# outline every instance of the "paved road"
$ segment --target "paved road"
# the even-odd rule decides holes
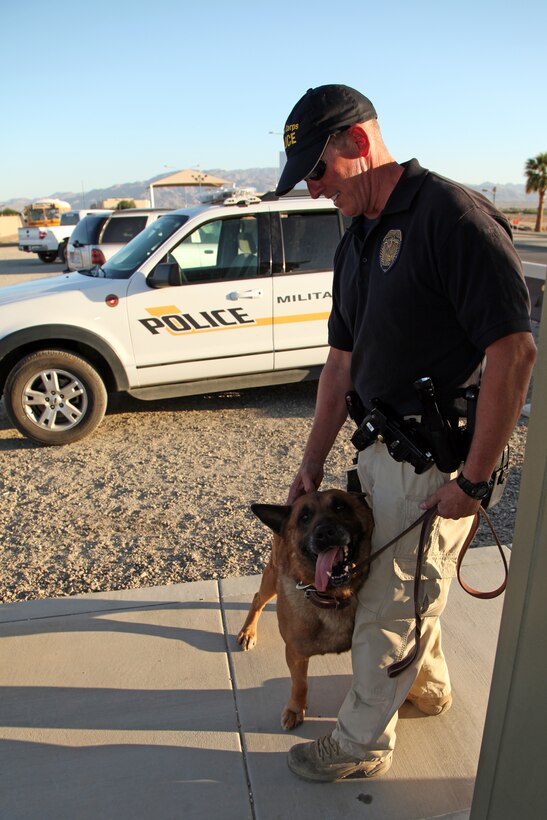
[[[36,254],[27,253],[19,251],[16,246],[0,245],[0,287],[7,285],[17,284],[21,282],[53,275],[61,273],[65,267],[62,263],[56,262],[53,264],[45,264],[39,260]]]
[[[515,247],[522,261],[543,264],[547,264],[547,233],[537,234],[531,234],[525,233],[521,234],[517,232],[514,235],[514,241]]]

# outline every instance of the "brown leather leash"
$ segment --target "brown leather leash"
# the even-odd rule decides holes
[[[466,539],[461,548],[457,558],[456,567],[458,581],[464,590],[474,597],[482,599],[492,599],[499,596],[506,588],[508,573],[508,564],[500,540],[488,514],[484,508],[480,507],[473,517],[474,519]],[[499,587],[490,591],[479,591],[465,582],[461,576],[461,569],[465,556],[477,533],[481,515],[483,516],[491,531],[502,560],[504,571],[504,578]],[[417,571],[419,566],[420,570],[425,547],[422,541],[427,536],[427,526],[431,524],[437,512],[435,507],[426,511],[408,527],[385,545],[355,566],[354,573],[368,565],[380,555],[415,528],[422,523],[417,558]]]
[[[458,555],[457,562],[457,577],[460,584],[464,590],[473,596],[482,599],[492,599],[499,596],[506,589],[508,574],[508,566],[506,557],[497,534],[489,516],[484,508],[480,507],[478,512],[475,515],[475,520],[465,541]],[[472,542],[476,534],[480,519],[481,514],[490,528],[501,557],[504,569],[504,578],[500,586],[491,591],[479,591],[464,582],[461,576],[461,570],[462,564],[468,549]]]
[[[500,595],[506,588],[508,573],[508,565],[503,549],[493,525],[486,511],[481,506],[476,513],[465,541],[457,557],[456,570],[459,583],[468,594],[481,599],[491,599]],[[491,591],[479,591],[468,584],[461,578],[461,567],[466,554],[476,534],[480,520],[480,514],[484,517],[492,533],[502,559],[504,570],[504,578],[500,586]],[[368,565],[415,528],[421,524],[421,528],[416,559],[416,568],[413,593],[415,628],[415,641],[413,649],[405,657],[389,666],[387,672],[389,677],[395,677],[412,664],[419,652],[422,620],[420,593],[422,568],[427,549],[428,533],[437,514],[436,506],[427,510],[403,531],[354,567],[354,573]],[[316,606],[321,608],[338,609],[346,607],[349,603],[349,598],[340,599],[333,595],[316,590],[313,585],[297,584],[297,588],[304,590],[306,597]]]
[[[495,529],[486,511],[481,506],[476,513],[468,534],[457,557],[457,578],[463,589],[474,597],[485,599],[489,599],[499,596],[506,588],[508,573],[507,561]],[[464,582],[461,576],[461,567],[466,553],[476,534],[480,519],[480,513],[484,517],[490,528],[501,556],[504,568],[504,578],[500,586],[491,591],[479,591]],[[416,568],[414,579],[414,595],[415,641],[413,649],[405,657],[389,666],[387,671],[388,677],[396,677],[405,669],[413,663],[419,653],[422,621],[422,614],[420,606],[420,592],[423,560],[427,551],[427,540],[428,532],[437,513],[435,507],[428,510],[414,522],[410,529],[422,523],[417,553]],[[378,550],[369,559],[375,558],[379,554]],[[398,537],[407,533],[408,529]]]

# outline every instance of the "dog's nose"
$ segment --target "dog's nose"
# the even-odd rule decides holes
[[[317,526],[314,532],[314,543],[320,550],[338,543],[340,536],[340,528],[334,524],[322,524]]]

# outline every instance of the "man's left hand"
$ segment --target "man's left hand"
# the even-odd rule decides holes
[[[419,507],[424,510],[437,506],[437,511],[440,516],[451,519],[458,519],[474,515],[479,509],[481,502],[470,497],[457,485],[455,478],[448,483],[443,485],[432,495],[427,498]]]

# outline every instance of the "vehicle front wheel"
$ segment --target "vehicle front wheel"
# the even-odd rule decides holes
[[[54,263],[57,257],[57,252],[38,252],[37,254],[39,259],[44,263]]]
[[[61,350],[45,350],[30,354],[17,363],[7,377],[4,392],[4,401],[7,414],[14,426],[24,435],[38,443],[46,445],[61,445],[71,443],[86,437],[98,426],[104,415],[107,403],[107,395],[104,383],[98,372],[89,362],[77,355]]]

